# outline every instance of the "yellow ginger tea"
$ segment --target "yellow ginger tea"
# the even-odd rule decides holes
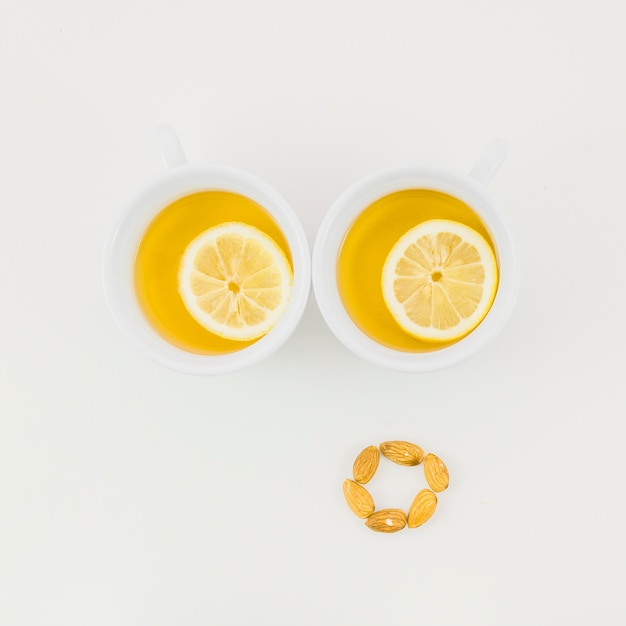
[[[210,228],[226,222],[237,222],[254,227],[271,238],[282,251],[291,267],[293,263],[287,240],[276,222],[264,208],[252,200],[241,195],[225,191],[202,191],[185,196],[175,201],[163,209],[148,226],[137,249],[134,270],[134,282],[137,299],[144,314],[154,329],[171,344],[189,352],[206,355],[228,354],[242,349],[259,340],[240,341],[221,337],[209,331],[197,322],[188,311],[179,292],[179,272],[183,255],[188,246],[196,237]]]
[[[362,332],[380,344],[392,349],[409,352],[425,352],[440,349],[456,342],[428,342],[410,335],[396,322],[384,301],[382,285],[382,271],[387,256],[396,243],[407,231],[427,220],[442,219],[459,222],[477,231],[485,240],[495,254],[494,243],[487,228],[475,211],[461,200],[442,192],[426,189],[407,189],[384,196],[365,208],[349,228],[341,247],[337,264],[337,280],[339,293],[346,311]]]

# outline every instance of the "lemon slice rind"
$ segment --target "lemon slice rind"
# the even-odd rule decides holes
[[[200,325],[210,332],[223,338],[238,341],[251,341],[264,336],[275,326],[287,308],[293,284],[293,276],[290,264],[284,253],[272,238],[253,226],[238,222],[226,222],[206,230],[191,241],[182,255],[178,278],[179,293],[187,310]]]
[[[413,337],[429,342],[445,342],[459,340],[477,327],[487,314],[495,298],[498,280],[497,263],[491,247],[479,233],[466,225],[449,220],[429,220],[419,224],[404,234],[392,248],[383,266],[382,277],[382,288],[384,301],[392,316],[402,329]]]

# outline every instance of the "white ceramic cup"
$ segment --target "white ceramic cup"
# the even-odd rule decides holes
[[[225,166],[188,164],[176,134],[170,125],[165,124],[154,130],[157,144],[168,169],[138,192],[124,206],[106,241],[103,258],[103,283],[106,300],[114,319],[124,335],[137,349],[160,364],[183,373],[211,375],[235,371],[258,362],[275,352],[293,332],[301,318],[310,292],[310,256],[308,244],[303,228],[290,206],[275,190],[262,180],[248,173]],[[289,245],[293,263],[293,289],[286,311],[272,330],[256,342],[236,352],[220,355],[199,355],[185,351],[169,343],[154,330],[141,311],[133,286],[133,265],[140,240],[148,225],[160,211],[177,199],[195,192],[207,190],[230,191],[247,197],[256,202],[269,212],[280,227]]]
[[[325,217],[318,232],[313,250],[312,268],[314,293],[321,312],[327,324],[339,340],[356,355],[378,365],[405,372],[425,372],[443,369],[458,363],[473,355],[499,333],[511,314],[521,284],[521,270],[517,246],[501,209],[487,191],[487,186],[504,160],[508,151],[505,142],[496,140],[487,147],[468,176],[440,168],[411,165],[391,168],[376,172],[359,181],[346,190],[335,202]],[[342,303],[337,283],[337,261],[346,233],[361,212],[378,199],[398,191],[417,188],[440,191],[456,197],[470,206],[480,217],[489,231],[494,242],[499,269],[499,283],[496,297],[488,314],[475,330],[455,344],[428,352],[404,352],[381,345],[362,332],[352,320]]]

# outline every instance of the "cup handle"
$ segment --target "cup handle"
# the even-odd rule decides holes
[[[502,140],[496,139],[489,144],[476,162],[469,175],[483,185],[487,186],[491,181],[504,161],[508,153],[508,145]]]
[[[173,127],[167,123],[158,125],[154,130],[154,138],[159,152],[167,168],[176,168],[187,164],[188,162],[177,135]]]

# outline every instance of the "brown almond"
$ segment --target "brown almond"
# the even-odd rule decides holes
[[[371,480],[375,473],[379,465],[380,453],[377,446],[372,445],[362,450],[356,458],[353,465],[353,472],[354,480],[360,483],[365,484]]]
[[[440,492],[446,489],[449,483],[449,474],[445,465],[441,459],[432,453],[426,455],[424,462],[424,471],[426,480],[428,484],[434,492]]]
[[[372,530],[377,532],[390,533],[396,532],[403,529],[406,525],[407,521],[404,511],[397,509],[384,509],[370,515],[366,521],[366,526]]]
[[[437,497],[435,493],[428,489],[423,489],[417,494],[412,503],[408,513],[407,522],[409,528],[415,528],[425,523],[435,512],[437,505]]]
[[[360,484],[350,479],[346,479],[343,484],[343,490],[346,501],[351,510],[360,518],[366,518],[374,512],[375,507],[373,499],[369,492]]]
[[[406,466],[412,466],[419,465],[422,461],[424,457],[424,450],[420,447],[414,444],[404,441],[389,441],[380,444],[380,451],[385,457],[398,464]]]

